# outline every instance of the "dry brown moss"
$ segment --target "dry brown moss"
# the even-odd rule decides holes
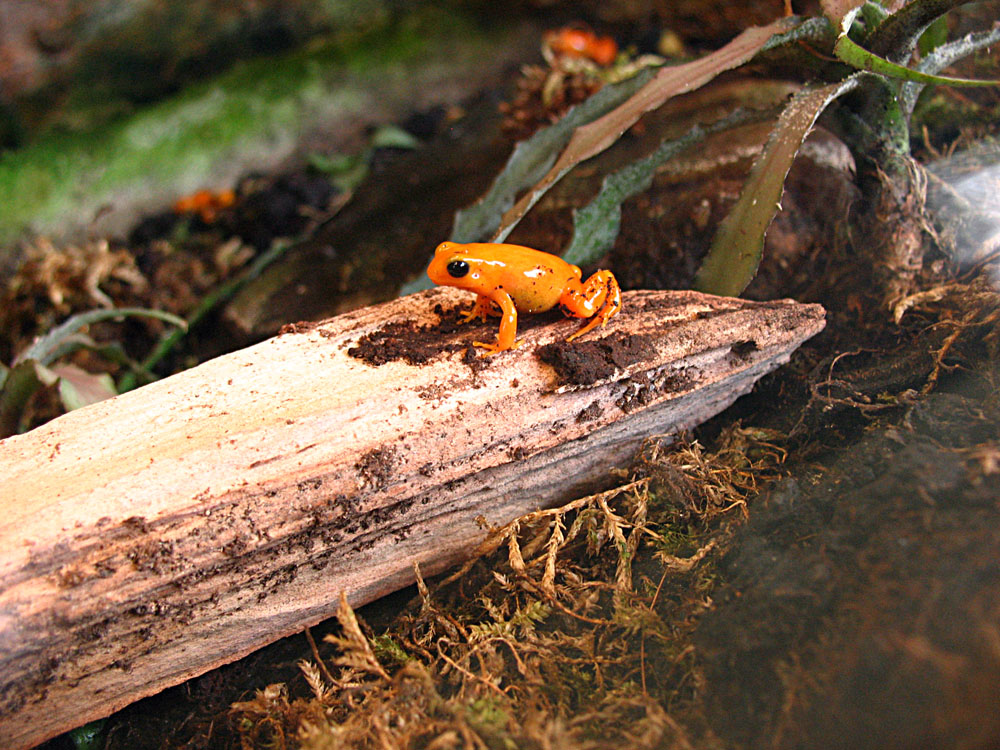
[[[326,638],[337,648],[335,657],[300,664],[313,697],[290,701],[284,686],[271,684],[251,700],[233,705],[232,719],[245,747],[300,747],[312,750],[339,747],[416,748],[591,748],[620,744],[627,747],[690,747],[697,722],[691,712],[699,687],[697,656],[686,637],[711,598],[714,565],[762,477],[777,473],[784,455],[767,434],[734,426],[720,438],[721,449],[709,454],[697,442],[649,443],[628,480],[612,490],[579,499],[559,508],[537,511],[491,531],[469,564],[430,587],[418,577],[419,600],[383,633],[365,632],[344,600],[338,613],[342,634]]]

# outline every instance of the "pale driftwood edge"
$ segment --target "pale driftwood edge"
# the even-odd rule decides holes
[[[445,354],[417,367],[398,361],[371,367],[346,352],[362,336],[393,320],[438,321],[433,307],[469,300],[460,291],[437,289],[331,319],[304,333],[288,333],[105,402],[78,410],[0,446],[0,747],[26,747],[236,658],[332,615],[342,589],[355,607],[411,583],[414,561],[431,575],[461,560],[484,537],[477,515],[497,526],[544,504],[558,504],[607,483],[608,468],[628,462],[643,437],[689,428],[726,407],[825,325],[821,307],[788,302],[756,303],[681,292],[627,292],[622,314],[580,341],[637,334],[653,345],[645,355],[597,386],[557,392],[554,372],[534,355],[538,345],[562,339],[580,324],[570,320],[527,330],[522,348],[490,358],[481,369],[463,364],[460,353]]]

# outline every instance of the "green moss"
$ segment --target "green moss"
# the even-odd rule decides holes
[[[383,633],[372,638],[372,647],[380,663],[396,665],[401,665],[410,661],[411,657],[399,643],[389,633]]]
[[[426,8],[417,15],[390,21],[360,34],[331,38],[288,54],[244,62],[214,79],[195,86],[91,133],[48,133],[24,149],[0,155],[0,244],[8,244],[26,231],[57,232],[63,224],[85,225],[105,206],[127,201],[152,207],[170,197],[237,177],[224,171],[236,164],[271,164],[275,153],[290,153],[305,125],[339,113],[362,113],[370,99],[370,84],[399,85],[412,70],[450,53],[453,39],[461,39],[465,45],[482,44],[486,34],[455,14]]]

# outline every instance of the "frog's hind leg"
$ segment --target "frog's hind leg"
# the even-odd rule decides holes
[[[617,314],[621,307],[621,292],[616,279],[610,271],[603,270],[596,272],[582,284],[581,291],[571,293],[569,298],[561,306],[564,313],[576,317],[591,317],[590,321],[578,331],[568,337],[566,341],[572,341],[596,327],[605,325],[610,318]]]

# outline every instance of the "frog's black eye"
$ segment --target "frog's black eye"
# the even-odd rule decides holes
[[[470,267],[468,263],[462,260],[453,260],[447,264],[446,269],[449,275],[455,278],[459,278],[463,277],[469,273]]]

